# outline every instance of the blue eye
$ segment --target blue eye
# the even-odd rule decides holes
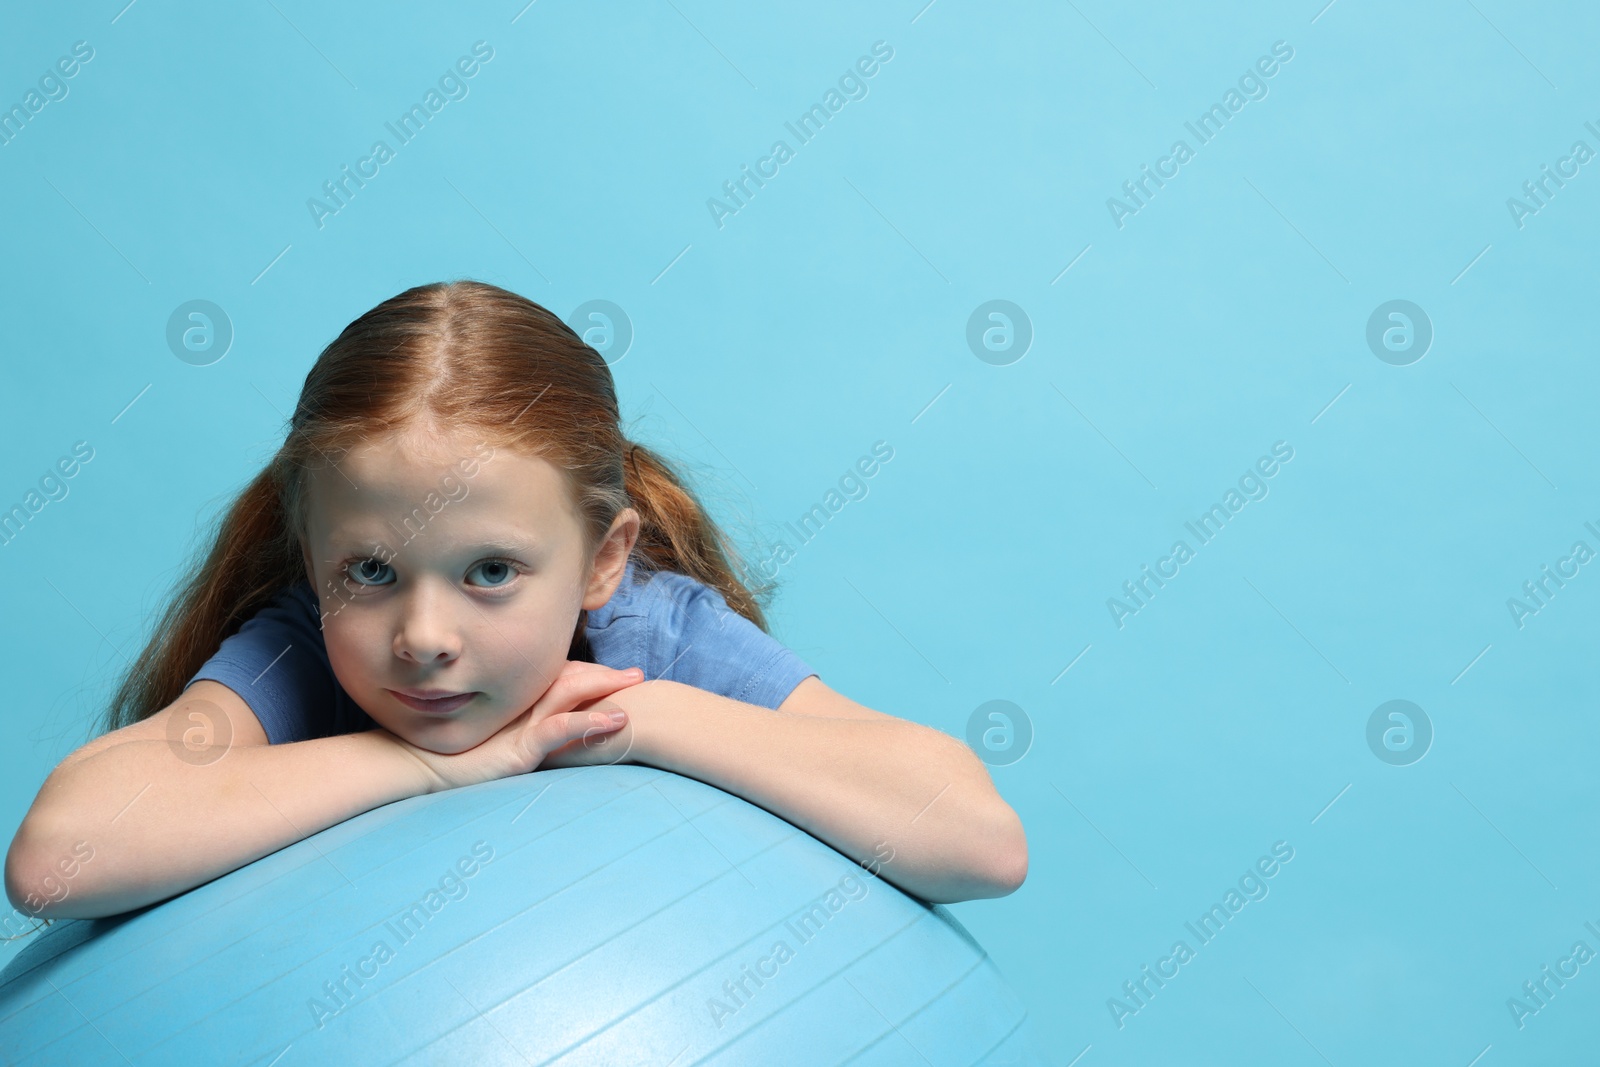
[[[389,565],[373,558],[347,560],[341,571],[359,585],[370,586],[389,583],[377,581],[386,571],[390,570]]]
[[[503,576],[505,581],[495,581],[491,579],[488,587],[502,587],[510,582],[517,574],[513,561],[498,558],[483,561],[476,565],[469,573],[482,569],[487,571],[487,576]]]
[[[370,557],[348,559],[341,567],[340,573],[349,578],[354,585],[366,588],[384,586],[394,583],[393,568],[388,564]],[[494,558],[478,562],[468,571],[468,575],[483,570],[486,588],[502,588],[508,586],[517,576],[517,567],[514,560]]]

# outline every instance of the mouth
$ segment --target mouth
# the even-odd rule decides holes
[[[386,690],[403,704],[419,712],[441,715],[451,713],[465,705],[477,695],[475,692],[451,694],[435,690],[404,690]],[[427,697],[415,694],[429,694]]]

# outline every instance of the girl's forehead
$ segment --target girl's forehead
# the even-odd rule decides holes
[[[575,521],[563,472],[548,460],[488,446],[482,439],[466,439],[463,451],[399,449],[385,451],[380,441],[343,455],[333,466],[312,471],[307,498],[308,534],[314,538],[402,521],[408,516],[436,515],[447,509],[456,520],[507,521],[532,528],[558,528]]]

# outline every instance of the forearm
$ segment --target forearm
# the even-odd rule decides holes
[[[959,740],[903,719],[830,718],[781,712],[733,700],[679,683],[657,681],[628,688],[611,697],[630,714],[628,759],[692,777],[741,796],[790,821],[910,893],[928,901],[945,902],[1001,895],[1011,890],[996,873],[1008,871],[1025,848],[1020,820],[997,794],[982,763]]]
[[[86,918],[121,913],[183,892],[357,814],[430,789],[422,768],[381,730],[374,730],[289,744],[235,746],[216,762],[199,767],[176,758],[165,741],[137,740],[113,745],[83,760],[58,768],[45,782],[11,846],[5,869],[6,894],[21,911],[49,918]],[[74,872],[64,880],[58,867],[81,841],[92,854],[90,861],[70,865]]]

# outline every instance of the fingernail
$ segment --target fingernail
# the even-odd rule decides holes
[[[609,716],[612,722],[620,723],[624,721],[626,717],[625,711],[618,710],[610,713]]]

